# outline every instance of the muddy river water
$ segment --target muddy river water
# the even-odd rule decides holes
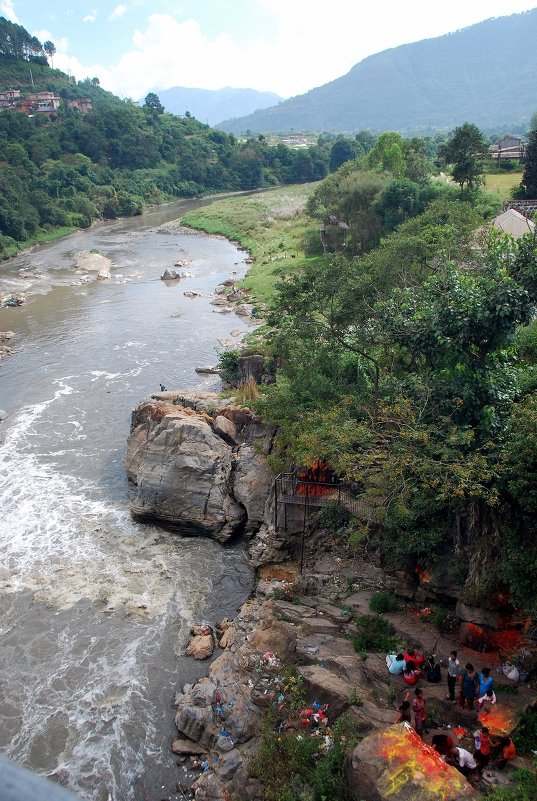
[[[174,222],[190,204],[164,206],[139,218],[100,225],[0,265],[0,293],[27,291],[27,303],[17,308],[0,308],[0,331],[14,330],[13,351],[0,365],[0,407],[9,415],[0,425],[0,754],[54,780],[87,801],[155,801],[178,798],[174,787],[184,774],[171,753],[174,691],[207,670],[181,655],[190,623],[233,615],[251,590],[252,575],[241,543],[224,548],[206,539],[182,538],[155,527],[135,524],[129,517],[129,492],[123,468],[131,409],[163,383],[169,388],[217,389],[215,376],[200,378],[193,368],[215,363],[218,349],[248,328],[235,314],[217,314],[209,299],[217,283],[245,272],[244,254],[228,241],[187,232]],[[73,253],[92,249],[112,260],[111,279],[95,281],[75,272]],[[168,286],[159,276],[179,260],[189,261],[186,277]],[[189,289],[201,293],[200,298],[183,295]]]

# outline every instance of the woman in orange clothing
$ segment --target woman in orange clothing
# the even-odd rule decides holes
[[[493,765],[502,771],[504,769],[508,761],[512,761],[516,756],[516,749],[513,741],[508,735],[500,738],[496,741],[499,746],[499,751]]]

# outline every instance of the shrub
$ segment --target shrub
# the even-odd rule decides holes
[[[512,775],[512,780],[513,784],[509,787],[495,787],[489,792],[485,796],[486,801],[533,801],[537,796],[537,776],[533,773],[524,769],[516,770]]]
[[[520,721],[513,734],[513,739],[518,753],[528,755],[537,750],[537,708],[531,707],[523,713]]]
[[[385,618],[380,615],[373,616],[356,616],[355,621],[359,631],[358,634],[353,636],[352,641],[355,649],[359,654],[363,652],[387,653],[391,653],[396,650],[398,643],[395,627]]]
[[[325,507],[324,507],[320,517],[320,522],[323,527],[335,533],[346,527],[350,522],[352,516],[349,510],[344,505],[337,501],[329,501]]]
[[[369,602],[369,606],[371,610],[377,613],[390,612],[396,611],[398,607],[398,601],[395,595],[388,591],[381,591],[374,593]]]
[[[231,382],[235,380],[239,377],[239,364],[240,352],[235,350],[227,350],[229,351],[224,351],[219,355],[218,368],[223,372],[223,376],[227,381]]]

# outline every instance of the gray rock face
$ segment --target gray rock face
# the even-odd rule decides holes
[[[213,393],[192,394],[166,391],[155,394],[133,412],[125,466],[128,478],[137,485],[137,493],[131,505],[133,518],[142,521],[153,521],[185,535],[207,535],[223,543],[245,527],[254,532],[259,529],[270,510],[268,503],[272,482],[265,456],[260,452],[268,446],[271,435],[249,409],[235,405],[232,400],[223,401]]]
[[[240,447],[237,455],[235,472],[234,476],[233,493],[236,500],[244,506],[246,510],[250,527],[259,528],[265,517],[266,503],[272,487],[272,478],[269,472],[268,465],[265,457],[257,452],[251,445],[245,444]]]
[[[215,433],[204,418],[171,408],[156,408],[147,403],[146,414],[138,414],[142,419],[130,434],[126,464],[127,474],[137,485],[137,493],[130,509],[134,518],[143,521],[155,520],[186,535],[208,534],[220,542],[226,542],[242,525],[246,516],[244,508],[237,503],[229,492],[232,482],[233,450]]]

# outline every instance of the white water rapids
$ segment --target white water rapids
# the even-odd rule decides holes
[[[132,408],[162,383],[173,388],[215,388],[212,378],[202,384],[193,367],[216,362],[218,343],[247,326],[234,315],[216,314],[207,297],[219,282],[245,269],[242,255],[227,241],[187,233],[163,223],[178,213],[173,207],[145,218],[96,228],[0,265],[0,292],[21,289],[20,270],[36,270],[45,277],[31,286],[27,304],[16,309],[0,309],[0,330],[14,330],[13,354],[0,365],[0,405],[9,415],[0,426],[0,754],[62,784],[86,801],[154,801],[178,798],[174,785],[184,777],[169,750],[173,730],[173,692],[207,670],[181,655],[190,622],[232,615],[249,594],[252,576],[241,544],[226,548],[204,539],[183,539],[154,527],[133,524],[128,511],[129,491],[122,467]],[[72,252],[93,247],[113,260],[111,280],[79,284],[73,270]],[[158,279],[162,270],[187,257],[192,276],[171,287]],[[202,298],[186,298],[182,292],[191,289],[202,292]]]

